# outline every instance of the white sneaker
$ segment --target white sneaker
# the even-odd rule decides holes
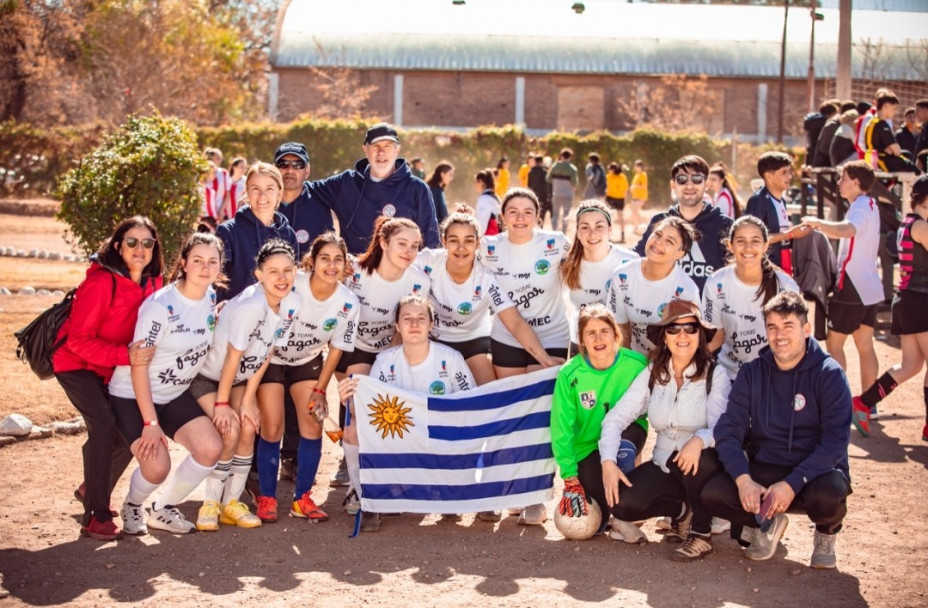
[[[536,504],[523,508],[518,520],[518,525],[543,525],[547,519],[547,515],[545,507],[543,504]]]
[[[187,520],[179,510],[174,506],[165,506],[160,509],[156,509],[153,502],[150,512],[150,517],[148,521],[148,526],[152,528],[161,530],[176,534],[186,534],[195,531],[195,525]]]
[[[731,525],[730,521],[716,517],[713,517],[711,521],[711,534],[716,535],[721,534],[731,529]]]
[[[625,542],[631,544],[642,544],[647,542],[647,537],[634,523],[622,520],[613,519],[607,533],[608,539]]]
[[[120,516],[123,522],[123,531],[125,534],[138,536],[148,534],[148,529],[146,523],[146,519],[144,510],[141,506],[130,503],[126,500],[123,504],[120,511]]]

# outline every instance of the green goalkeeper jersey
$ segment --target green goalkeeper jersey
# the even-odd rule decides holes
[[[578,472],[578,463],[596,449],[601,433],[602,422],[608,410],[616,404],[637,376],[646,368],[647,360],[645,356],[629,349],[621,348],[613,364],[608,369],[598,370],[590,365],[583,354],[575,356],[561,368],[556,379],[551,414],[551,432],[553,453],[563,479],[576,476]],[[647,431],[646,415],[635,421]]]

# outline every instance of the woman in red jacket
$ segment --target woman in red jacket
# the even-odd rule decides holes
[[[120,539],[123,532],[114,524],[109,504],[111,491],[132,458],[127,445],[117,432],[106,386],[116,366],[140,363],[151,356],[153,348],[140,348],[139,343],[131,344],[139,306],[146,297],[162,286],[162,253],[155,226],[147,217],[135,216],[120,223],[113,234],[92,258],[86,277],[77,290],[70,315],[59,332],[57,340],[66,339],[53,358],[55,377],[86,422],[88,437],[83,447],[84,484],[75,492],[79,496],[83,492],[84,513],[81,526],[81,535],[102,540]]]

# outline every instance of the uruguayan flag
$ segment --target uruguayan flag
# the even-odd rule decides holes
[[[467,513],[519,507],[545,502],[553,485],[555,466],[551,447],[550,426],[551,401],[558,367],[496,381],[475,389],[440,397],[397,389],[366,376],[361,377],[354,399],[355,414],[359,432],[362,496],[362,509],[373,512],[448,513]]]

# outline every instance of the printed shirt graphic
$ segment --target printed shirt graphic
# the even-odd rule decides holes
[[[215,309],[215,292],[210,288],[201,300],[195,301],[184,297],[177,288],[177,283],[172,283],[156,292],[144,301],[139,310],[133,342],[143,340],[145,346],[156,346],[153,358],[149,366],[149,379],[153,402],[158,405],[169,403],[184,392],[204,365],[213,340],[213,334],[216,326]],[[131,366],[119,366],[115,370],[109,386],[110,395],[128,399],[136,399],[130,375]]]
[[[409,267],[400,278],[394,281],[388,281],[382,278],[376,269],[370,274],[358,267],[353,275],[348,278],[347,286],[358,298],[360,305],[357,334],[355,338],[355,348],[366,352],[377,353],[388,347],[395,333],[395,309],[401,298],[407,295],[418,293],[427,295],[430,288],[430,279],[428,275],[414,267]]]
[[[494,275],[507,296],[512,300],[520,314],[534,330],[544,348],[566,348],[569,340],[566,311],[566,300],[560,274],[560,266],[568,249],[568,242],[563,233],[536,229],[533,237],[529,242],[519,245],[511,244],[506,234],[484,237],[481,242],[482,262]],[[520,347],[519,343],[495,316],[492,325],[491,338],[509,346]]]
[[[300,270],[295,277],[294,289],[301,302],[293,322],[286,344],[276,348],[272,357],[272,363],[280,365],[298,366],[308,362],[320,354],[327,343],[347,353],[353,351],[360,307],[357,297],[346,287],[340,284],[329,298],[323,301],[318,300],[313,296],[309,285],[310,275]]]
[[[597,262],[581,261],[580,280],[581,288],[568,291],[570,308],[569,317],[570,339],[572,343],[579,344],[577,321],[580,313],[586,305],[596,303],[607,304],[608,293],[612,277],[618,267],[628,262],[639,258],[638,254],[631,250],[611,245],[610,250],[605,258]]]
[[[395,346],[382,351],[376,358],[369,375],[381,382],[408,390],[440,396],[474,388],[476,384],[466,363],[461,354],[449,347],[435,342],[430,342],[429,355],[422,363],[412,366],[406,361],[402,346]]]
[[[642,260],[634,260],[618,268],[614,274],[610,285],[608,305],[619,324],[631,323],[631,349],[646,355],[653,345],[646,335],[648,325],[659,321],[668,302],[673,299],[683,299],[698,303],[700,300],[698,287],[679,265],[674,264],[673,269],[667,277],[659,281],[646,280],[641,271]]]
[[[707,280],[703,291],[702,308],[704,320],[718,328],[724,333],[724,339],[718,358],[719,364],[723,366],[728,374],[729,379],[733,381],[741,365],[755,359],[760,349],[767,344],[765,324],[761,308],[761,301],[755,296],[759,286],[746,284],[737,278],[734,266],[727,266],[712,274]],[[778,269],[776,273],[779,291],[790,290],[798,292],[799,288],[793,279]]]
[[[839,239],[838,260],[839,276],[837,286],[840,290],[844,276],[849,277],[865,306],[876,304],[885,300],[881,280],[877,270],[880,230],[879,210],[875,201],[867,195],[862,195],[850,204],[845,220],[855,227],[856,233],[854,237]]]
[[[260,284],[253,284],[226,304],[220,313],[214,343],[201,373],[210,380],[219,381],[229,345],[243,352],[234,380],[234,385],[246,381],[254,375],[265,361],[272,347],[286,344],[292,327],[294,318],[300,307],[301,301],[298,295],[291,290],[280,302],[279,313],[272,311],[268,305],[265,293]]]
[[[448,252],[442,249],[426,249],[419,253],[415,263],[416,267],[428,274],[431,279],[429,293],[436,315],[436,321],[432,333],[434,338],[447,342],[461,342],[490,335],[491,325],[490,311],[497,313],[515,305],[502,290],[493,274],[479,263],[475,263],[474,268],[470,276],[464,283],[458,284],[449,275],[446,268]]]

